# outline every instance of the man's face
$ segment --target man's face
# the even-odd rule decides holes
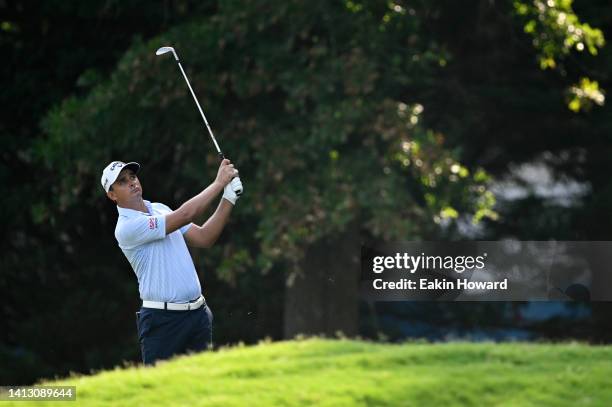
[[[142,198],[142,188],[138,179],[133,170],[126,168],[121,171],[117,179],[112,185],[112,189],[106,194],[110,199],[116,202],[120,206],[125,203]]]

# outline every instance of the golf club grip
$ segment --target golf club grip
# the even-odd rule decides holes
[[[235,195],[240,196],[242,194],[243,190],[240,179],[239,177],[236,177],[232,179],[231,184],[232,190],[237,194]]]

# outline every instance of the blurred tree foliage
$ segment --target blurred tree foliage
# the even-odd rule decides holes
[[[144,2],[51,3],[39,9],[24,1],[5,6],[0,43],[12,62],[2,69],[11,83],[2,94],[5,110],[0,130],[6,142],[1,164],[5,228],[0,283],[4,295],[0,356],[7,366],[23,361],[29,367],[17,379],[25,382],[40,375],[108,366],[137,356],[130,311],[137,307],[135,277],[112,238],[117,211],[104,197],[99,182],[100,170],[112,159],[136,160],[143,164],[142,176],[145,198],[177,206],[212,181],[219,162],[174,59],[153,55],[159,45],[175,46],[222,148],[240,169],[246,191],[221,242],[212,250],[194,253],[210,301],[216,308],[215,341],[253,341],[266,335],[281,338],[285,284],[314,271],[306,269],[308,248],[323,247],[333,255],[349,237],[404,240],[460,238],[460,223],[487,222],[484,237],[493,239],[510,235],[526,239],[607,238],[612,222],[604,218],[612,202],[609,166],[610,107],[604,103],[612,53],[603,46],[612,15],[604,0],[578,3],[551,1],[292,2],[230,1],[217,3],[169,2],[156,6]],[[490,190],[491,174],[503,176],[511,165],[534,160],[544,161],[558,178],[588,183],[590,193],[576,205],[565,209],[532,194],[523,201],[497,203]],[[340,266],[331,254],[319,267],[324,273]],[[18,377],[3,370],[2,377]]]
[[[572,0],[537,0],[533,1],[515,1],[514,6],[517,14],[527,20],[523,30],[533,38],[532,43],[538,54],[541,69],[559,69],[564,75],[566,71],[563,63],[559,64],[559,61],[564,61],[569,54],[574,50],[580,53],[586,51],[592,55],[597,55],[599,50],[605,43],[603,32],[599,29],[591,27],[588,23],[581,22],[572,9]],[[568,106],[574,113],[586,109],[590,109],[593,104],[603,105],[605,98],[600,89],[597,81],[592,81],[587,78],[581,78],[579,82],[571,87],[568,92],[571,97]]]
[[[128,155],[150,168],[143,177],[151,195],[161,194],[178,205],[212,180],[217,168],[217,158],[173,60],[155,56],[154,49],[164,44],[173,44],[181,56],[225,149],[240,168],[248,190],[237,212],[239,230],[250,230],[225,243],[222,274],[234,280],[233,273],[253,267],[266,273],[279,259],[288,262],[296,273],[306,246],[356,220],[375,236],[390,239],[435,235],[439,223],[467,212],[478,218],[492,216],[493,196],[485,188],[488,177],[481,168],[472,173],[457,161],[457,154],[444,148],[444,135],[418,124],[424,108],[415,89],[433,78],[439,68],[440,50],[421,35],[418,18],[407,18],[406,9],[376,4],[356,10],[348,6],[313,3],[308,5],[226,2],[214,17],[182,26],[149,41],[133,45],[120,61],[110,79],[95,87],[85,98],[72,97],[51,111],[42,125],[48,135],[36,148],[45,165],[59,175],[53,201],[39,203],[42,212],[49,214],[49,221],[79,204],[102,205],[97,179],[100,168],[114,157]]]

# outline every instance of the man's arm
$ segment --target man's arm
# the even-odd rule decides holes
[[[167,215],[165,219],[165,233],[167,235],[190,223],[193,219],[202,214],[205,210],[215,198],[233,178],[238,173],[228,159],[224,159],[219,168],[215,181],[200,193],[184,203],[176,210]]]
[[[228,221],[234,205],[225,199],[222,199],[213,215],[201,226],[196,225],[192,225],[190,229],[183,236],[190,247],[210,248],[217,240]]]

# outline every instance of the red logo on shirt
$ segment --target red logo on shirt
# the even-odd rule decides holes
[[[149,221],[149,228],[152,229],[156,229],[158,226],[157,218],[150,218]]]

